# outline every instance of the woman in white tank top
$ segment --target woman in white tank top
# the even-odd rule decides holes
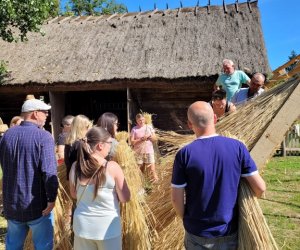
[[[122,240],[119,202],[127,202],[130,198],[130,192],[124,177],[123,171],[117,163],[113,161],[106,161],[105,159],[110,150],[112,139],[110,135],[105,129],[98,127],[93,127],[87,133],[85,138],[81,140],[78,152],[77,162],[74,163],[70,172],[69,181],[70,179],[70,191],[73,198],[77,199],[77,206],[73,216],[74,246],[75,250],[83,249],[87,250],[98,249],[109,250],[114,249],[122,249]]]

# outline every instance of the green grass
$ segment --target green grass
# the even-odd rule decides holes
[[[263,172],[263,177],[267,184],[267,190],[264,198],[259,200],[261,206],[269,226],[280,249],[285,250],[296,250],[300,249],[300,156],[290,157],[273,157]],[[0,250],[4,249],[4,235],[6,226],[6,222],[4,218],[0,217]]]
[[[293,249],[299,249],[300,245],[300,156],[290,157],[276,157],[272,159],[264,170],[263,176],[267,184],[267,192],[266,190],[265,198],[260,200],[260,204],[273,235],[280,249],[286,250]]]

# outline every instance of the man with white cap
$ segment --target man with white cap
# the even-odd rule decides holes
[[[50,133],[42,129],[46,121],[51,106],[37,99],[25,100],[21,110],[24,120],[19,126],[15,126],[6,131],[0,143],[0,162],[3,174],[3,201],[4,215],[7,221],[6,249],[23,249],[24,241],[30,228],[35,249],[53,249],[53,228],[54,220],[52,211],[54,207],[57,194],[58,184],[54,141]]]

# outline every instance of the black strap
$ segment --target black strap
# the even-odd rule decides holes
[[[227,100],[226,100],[225,113],[229,112],[230,108],[230,102]]]

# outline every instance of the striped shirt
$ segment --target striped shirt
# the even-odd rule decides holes
[[[55,146],[54,141],[50,133],[40,128],[35,124],[27,121],[23,121],[20,126],[16,126],[9,129],[4,135],[0,143],[0,161],[3,173],[3,200],[4,214],[6,219],[24,222],[36,219],[42,216],[42,212],[47,206],[47,202],[54,202],[56,198],[58,186],[57,169],[55,154]]]

